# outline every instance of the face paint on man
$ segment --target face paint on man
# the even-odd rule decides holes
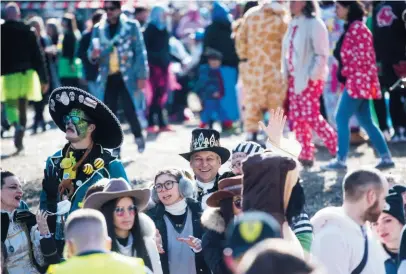
[[[82,140],[87,136],[89,125],[89,120],[83,110],[75,109],[73,109],[68,115],[64,116],[64,120],[66,128],[66,139],[72,142]]]

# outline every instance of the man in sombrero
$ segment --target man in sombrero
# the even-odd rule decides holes
[[[190,146],[190,152],[186,153],[180,154],[185,159],[190,162],[190,166],[194,173],[198,189],[198,199],[202,204],[203,209],[207,206],[206,201],[212,193],[218,190],[218,182],[220,177],[219,170],[222,165],[227,162],[230,157],[230,151],[220,145],[220,135],[218,131],[211,129],[199,129],[201,128],[192,130],[192,138]]]
[[[82,207],[82,203],[87,190],[101,178],[123,178],[128,181],[124,168],[121,162],[113,156],[106,148],[111,149],[119,147],[123,140],[123,133],[119,122],[115,116],[105,104],[90,94],[80,89],[72,87],[61,87],[54,90],[50,96],[49,103],[49,110],[52,118],[58,127],[65,133],[65,137],[68,141],[65,146],[47,159],[44,174],[40,199],[40,209],[66,216],[70,212]],[[55,239],[63,240],[61,216],[58,216],[56,225],[54,216],[49,216],[50,231],[56,230]],[[62,205],[66,206],[68,203],[68,209],[62,210]]]

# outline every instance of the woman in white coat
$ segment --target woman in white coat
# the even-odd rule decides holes
[[[162,274],[162,270],[160,258],[154,238],[156,229],[154,223],[148,216],[140,212],[147,206],[150,196],[150,189],[142,189],[132,190],[129,184],[121,178],[119,179],[112,179],[105,187],[103,191],[92,194],[85,200],[84,207],[96,209],[101,211],[105,217],[109,236],[112,240],[112,250],[124,255],[142,258],[146,267],[152,270],[154,274]]]

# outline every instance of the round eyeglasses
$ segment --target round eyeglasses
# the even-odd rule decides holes
[[[169,180],[162,183],[158,183],[154,185],[154,187],[158,193],[162,192],[165,188],[167,190],[171,190],[176,182],[177,181],[173,181]]]

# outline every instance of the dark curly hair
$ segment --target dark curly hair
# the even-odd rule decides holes
[[[1,170],[1,176],[0,174],[1,180],[1,186],[2,188],[5,183],[5,180],[6,178],[15,176],[16,175],[11,172],[6,170]]]

